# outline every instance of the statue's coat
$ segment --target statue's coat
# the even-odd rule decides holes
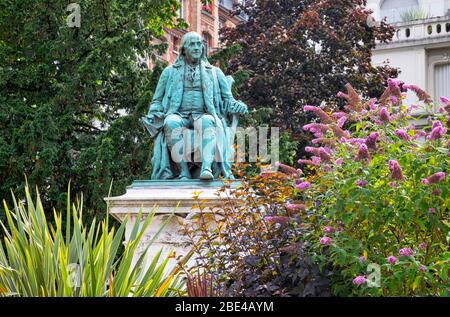
[[[154,150],[152,160],[152,172],[151,179],[166,179],[174,177],[171,162],[169,149],[165,141],[163,126],[164,119],[167,115],[177,113],[181,105],[183,96],[185,63],[183,59],[179,58],[174,64],[167,67],[163,70],[153,97],[148,114],[143,120],[144,124],[155,139],[154,144]],[[233,158],[232,140],[230,140],[230,132],[227,122],[228,110],[232,104],[237,101],[233,98],[231,90],[231,83],[219,68],[211,65],[205,58],[201,60],[200,69],[203,95],[205,106],[205,112],[213,116],[218,130],[216,152],[216,159],[213,165],[213,171],[216,177],[221,175],[225,178],[232,178],[231,167],[230,163]],[[159,118],[151,114],[158,113],[163,114]]]

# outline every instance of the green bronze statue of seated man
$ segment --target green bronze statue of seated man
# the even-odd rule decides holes
[[[183,180],[194,178],[209,180],[220,177],[227,179],[233,178],[231,171],[231,163],[233,159],[233,134],[230,128],[229,121],[230,115],[247,114],[247,106],[241,102],[234,99],[231,90],[232,78],[225,76],[220,69],[211,65],[206,58],[206,52],[199,34],[190,31],[181,38],[181,54],[174,63],[164,69],[161,75],[146,117],[142,121],[154,139],[154,150],[152,160],[152,172],[151,179],[170,179],[177,178]],[[201,159],[192,159],[195,155],[196,145]]]

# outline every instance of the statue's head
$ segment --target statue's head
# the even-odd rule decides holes
[[[186,59],[196,62],[202,59],[206,59],[206,49],[203,44],[201,36],[195,32],[189,32],[182,37],[181,42],[181,56]]]

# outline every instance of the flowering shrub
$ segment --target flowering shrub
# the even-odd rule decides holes
[[[387,89],[378,100],[363,101],[351,86],[347,85],[348,94],[340,92],[339,96],[347,100],[345,111],[329,113],[318,107],[305,106],[303,110],[312,112],[321,120],[302,127],[315,135],[311,145],[305,148],[310,157],[299,160],[303,171],[280,163],[277,173],[263,173],[255,178],[243,177],[243,186],[232,193],[232,198],[219,208],[222,214],[215,230],[205,226],[196,232],[200,237],[195,246],[198,253],[201,267],[219,276],[219,282],[223,282],[229,295],[240,296],[315,296],[331,294],[341,296],[404,296],[421,295],[450,296],[449,206],[450,192],[448,171],[450,156],[447,130],[450,126],[450,99],[440,98],[444,106],[431,121],[431,125],[421,130],[409,123],[412,108],[402,104],[404,97],[400,82],[389,79]],[[411,89],[426,103],[431,102],[428,94],[415,86],[402,85],[404,89]]]
[[[378,100],[363,101],[351,86],[347,85],[348,94],[341,92],[337,95],[347,100],[346,111],[326,114],[320,107],[305,106],[303,110],[313,112],[321,121],[306,125],[303,129],[314,134],[313,146],[304,149],[313,156],[299,161],[305,171],[304,178],[297,178],[293,199],[302,201],[307,207],[307,219],[312,229],[307,239],[314,242],[317,253],[316,259],[323,263],[332,263],[335,273],[332,283],[333,295],[407,296],[414,295],[450,295],[449,209],[450,193],[449,179],[450,145],[447,130],[450,126],[450,100],[442,96],[440,112],[431,119],[431,125],[420,130],[408,122],[413,107],[402,105],[404,97],[402,89],[413,90],[424,103],[431,103],[431,97],[417,86],[400,84],[398,80],[389,80],[387,89]],[[374,275],[372,269],[375,265],[380,271]]]

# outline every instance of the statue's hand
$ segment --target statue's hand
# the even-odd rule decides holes
[[[150,111],[147,116],[147,117],[152,119],[156,117],[159,118],[163,118],[165,116],[163,112],[155,111]]]
[[[235,113],[242,114],[246,114],[248,113],[248,109],[246,105],[243,103],[239,101],[236,101],[236,102],[232,104],[230,108],[230,112],[233,114]]]
[[[161,129],[163,125],[164,119],[164,113],[160,112],[158,112],[150,111],[146,116],[142,118],[142,121],[144,125],[152,137],[154,137],[158,134]]]

